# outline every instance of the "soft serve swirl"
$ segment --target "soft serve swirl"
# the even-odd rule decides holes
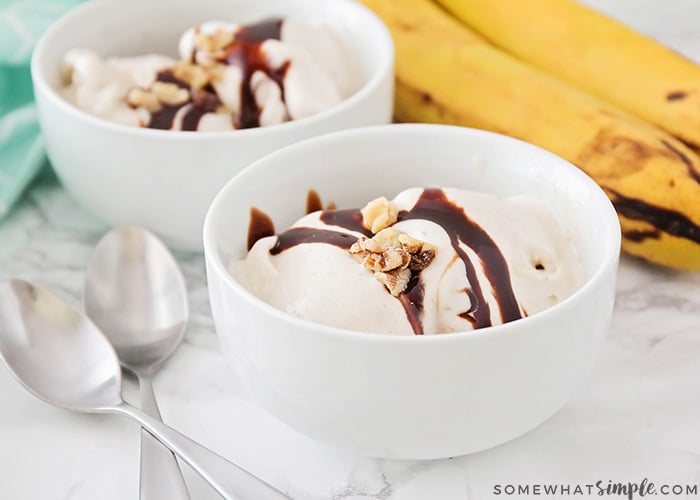
[[[67,99],[83,110],[111,121],[128,125],[160,129],[200,131],[233,130],[273,125],[314,115],[335,105],[353,93],[358,87],[356,68],[348,52],[332,30],[322,26],[308,26],[289,19],[272,18],[245,26],[217,21],[207,22],[188,30],[181,36],[179,44],[180,60],[154,54],[131,57],[103,59],[98,53],[90,49],[79,48],[69,51],[64,59],[66,85],[63,93]]]
[[[477,329],[509,322],[534,314],[554,305],[573,293],[584,282],[584,272],[577,251],[544,203],[528,198],[499,198],[487,194],[447,188],[413,188],[401,192],[391,201],[372,202],[362,209],[315,211],[300,219],[290,229],[272,236],[272,224],[267,224],[265,232],[253,231],[248,256],[231,263],[231,272],[255,295],[274,306],[300,317],[333,326],[355,330],[399,334],[431,334]],[[382,223],[373,227],[369,213]]]

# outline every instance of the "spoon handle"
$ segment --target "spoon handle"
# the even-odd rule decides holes
[[[102,410],[129,416],[138,421],[141,426],[188,464],[226,500],[288,500],[290,497],[248,472],[194,441],[176,431],[138,409],[124,402],[118,405]]]
[[[162,446],[160,442],[142,428],[141,433],[140,489],[140,500],[189,500],[190,496],[184,481],[180,468],[172,451]],[[162,421],[153,390],[150,376],[138,376],[141,401],[141,410],[157,420]]]

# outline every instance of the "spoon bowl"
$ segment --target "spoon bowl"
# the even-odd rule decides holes
[[[92,322],[49,290],[21,280],[12,279],[0,283],[0,356],[18,381],[38,397],[52,404],[75,411],[94,412],[101,408],[118,404],[121,400],[121,372],[118,359],[113,348]]]
[[[124,226],[116,228],[103,237],[94,251],[87,270],[83,298],[85,312],[100,328],[113,345],[123,365],[140,375],[153,372],[173,353],[183,338],[188,318],[188,306],[185,283],[177,263],[171,253],[160,240],[147,230],[138,227]]]

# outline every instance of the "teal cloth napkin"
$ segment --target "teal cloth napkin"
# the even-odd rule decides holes
[[[43,147],[33,103],[33,95],[29,67],[30,57],[36,42],[45,29],[55,20],[82,0],[0,0],[0,220],[6,215],[27,186],[40,170],[45,162]]]

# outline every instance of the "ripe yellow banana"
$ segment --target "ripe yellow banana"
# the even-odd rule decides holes
[[[385,21],[392,33],[397,49],[396,67],[397,89],[395,114],[399,120],[444,123],[476,127],[514,136],[548,149],[579,166],[603,187],[617,208],[623,228],[623,248],[629,253],[663,265],[700,270],[700,159],[682,143],[665,132],[524,63],[492,46],[429,0],[361,0]]]
[[[506,51],[661,127],[691,144],[700,147],[700,66],[653,40],[611,19],[572,0],[436,0],[469,26]]]

